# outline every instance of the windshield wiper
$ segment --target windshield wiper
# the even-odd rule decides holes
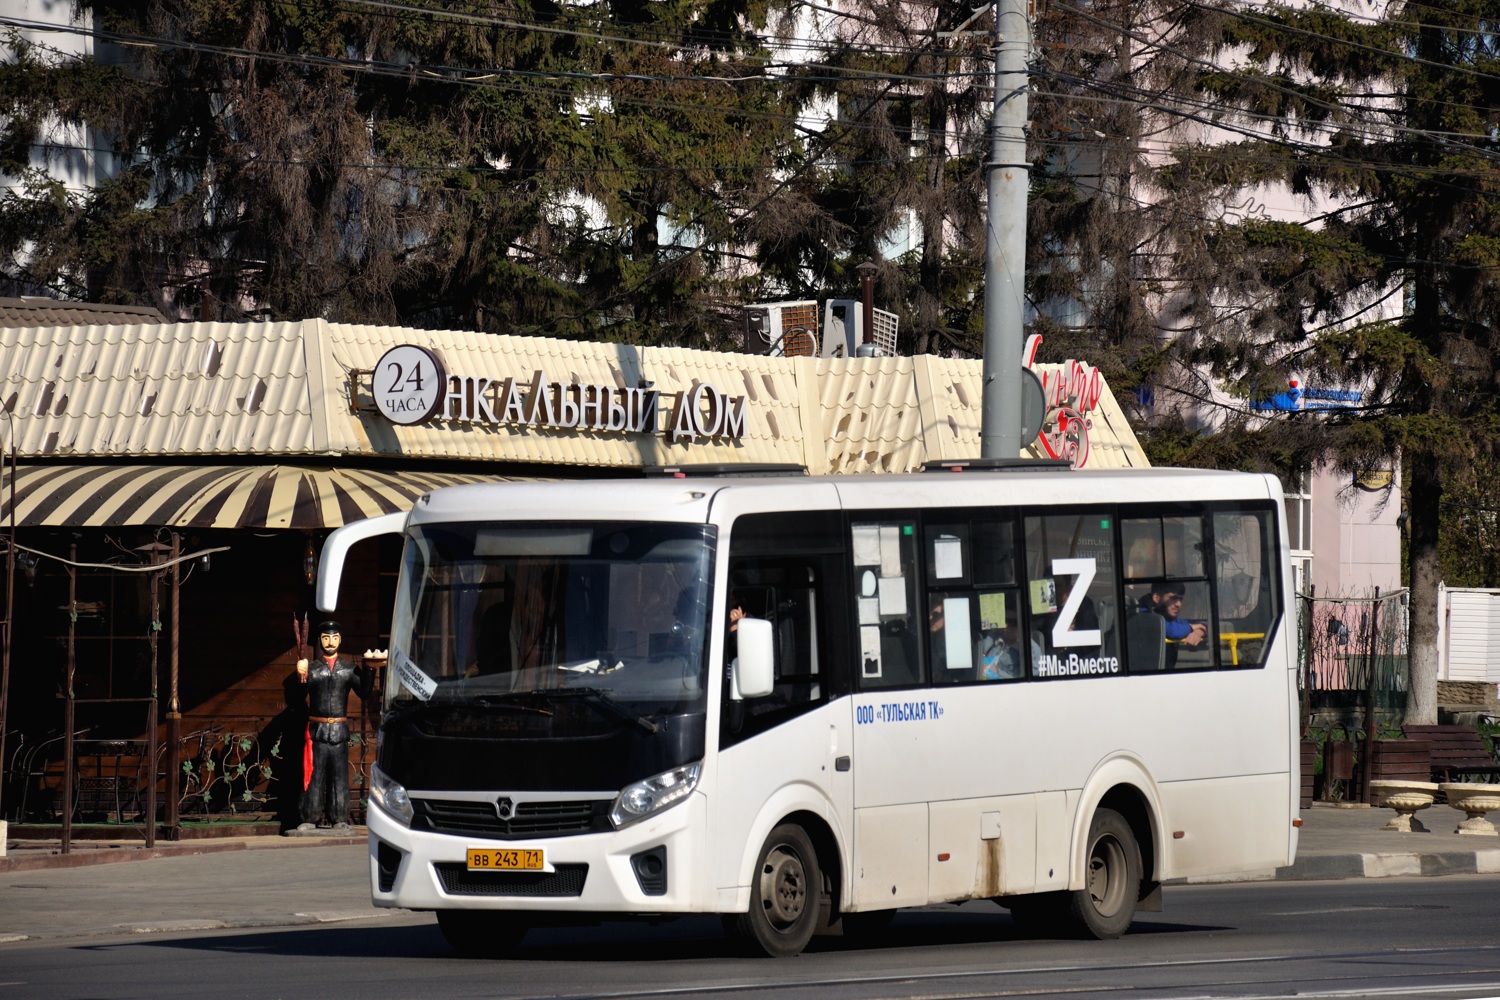
[[[386,723],[401,721],[411,717],[439,711],[450,711],[477,708],[552,717],[554,713],[547,709],[510,700],[503,696],[478,696],[473,698],[461,699],[448,698],[426,702],[420,702],[401,709],[393,709],[385,718]]]
[[[473,705],[486,708],[496,708],[547,716],[553,716],[553,712],[547,709],[536,706],[517,703],[506,696],[477,696],[458,704]]]
[[[534,689],[526,694],[541,698],[574,698],[593,702],[608,710],[622,720],[634,723],[647,732],[653,734],[660,732],[662,725],[643,715],[638,714],[608,696],[608,690],[588,687],[578,688],[546,689]]]

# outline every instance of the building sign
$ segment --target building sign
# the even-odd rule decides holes
[[[412,425],[432,419],[440,407],[447,376],[442,360],[433,352],[417,346],[403,345],[388,350],[380,359],[372,376],[372,389],[377,408],[388,419],[397,424]]]
[[[1070,359],[1063,364],[1061,371],[1044,371],[1039,373],[1043,389],[1046,413],[1038,441],[1049,458],[1068,460],[1075,469],[1085,467],[1089,457],[1089,434],[1093,421],[1086,415],[1096,409],[1102,393],[1103,381],[1098,369],[1091,365]],[[1032,368],[1036,350],[1043,338],[1040,334],[1032,334],[1027,339],[1022,363],[1027,370]]]
[[[1252,409],[1260,413],[1304,411],[1331,411],[1357,408],[1363,402],[1363,392],[1358,390],[1304,387],[1297,378],[1288,379],[1288,389],[1269,398],[1251,402]]]
[[[396,424],[411,425],[435,419],[460,423],[548,429],[574,429],[598,432],[664,435],[674,443],[744,438],[748,400],[743,396],[730,396],[709,383],[696,383],[692,389],[663,396],[650,382],[634,388],[594,384],[569,384],[548,381],[544,370],[533,371],[531,377],[498,379],[449,373],[436,353],[419,347],[399,346],[384,353],[373,374],[373,393],[378,410]]]

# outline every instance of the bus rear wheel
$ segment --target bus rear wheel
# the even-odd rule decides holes
[[[731,929],[735,936],[765,955],[772,957],[789,957],[799,954],[811,939],[821,912],[822,876],[814,847],[802,828],[794,824],[783,824],[772,830],[761,851],[751,886],[750,910],[736,918]]]
[[[1120,937],[1131,924],[1139,897],[1142,874],[1140,851],[1130,826],[1123,816],[1114,810],[1101,808],[1094,815],[1089,831],[1084,888],[1070,894],[1068,915],[1075,928],[1087,935],[1100,939],[1110,939]]]
[[[438,910],[437,919],[442,934],[452,948],[462,956],[472,958],[501,958],[513,954],[527,931],[527,922],[522,914],[504,911],[478,910]]]

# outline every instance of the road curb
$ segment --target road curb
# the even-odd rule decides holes
[[[1388,852],[1312,857],[1300,859],[1292,866],[1276,870],[1277,880],[1299,880],[1484,874],[1500,872],[1500,849],[1461,852]]]
[[[209,839],[172,843],[149,848],[125,845],[104,847],[89,847],[66,854],[57,853],[9,854],[0,858],[0,873],[77,868],[97,865],[248,850],[297,849],[364,844],[368,838],[361,834],[354,836],[303,838],[266,838],[266,843],[238,840],[217,841]]]
[[[1247,882],[1299,880],[1325,880],[1478,874],[1500,874],[1500,847],[1470,851],[1402,852],[1380,852],[1314,855],[1300,858],[1291,866],[1223,875],[1190,877],[1165,881],[1166,885],[1228,884]]]

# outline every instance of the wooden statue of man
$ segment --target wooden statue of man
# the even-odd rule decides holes
[[[337,622],[325,621],[319,627],[318,641],[321,657],[311,665],[307,659],[297,660],[298,678],[306,685],[308,712],[307,740],[304,755],[304,793],[302,798],[300,831],[310,831],[325,825],[343,833],[350,830],[348,755],[349,726],[347,716],[348,697],[351,691],[366,699],[372,689],[373,672],[350,658],[338,656],[341,643],[341,628]]]

